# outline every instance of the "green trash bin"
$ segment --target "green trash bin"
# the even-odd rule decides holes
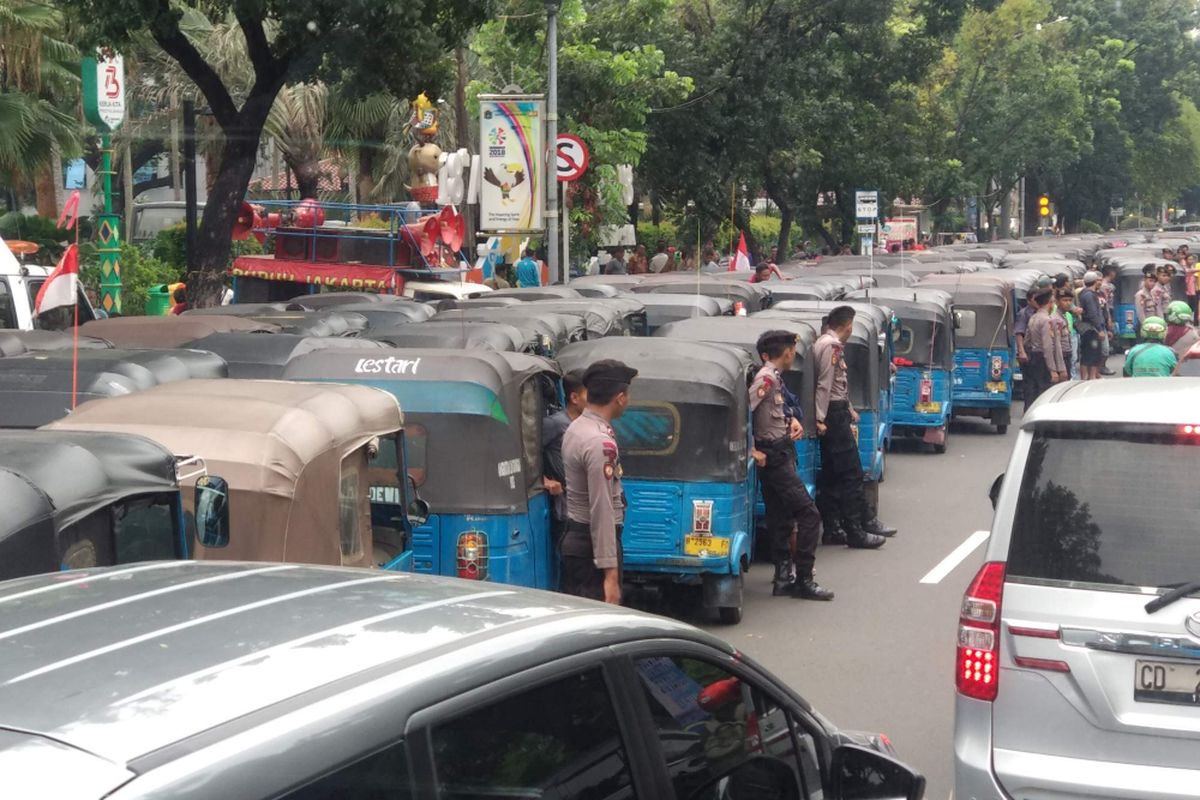
[[[145,308],[145,312],[147,316],[162,316],[168,314],[172,303],[172,294],[170,285],[161,285],[147,289],[147,300]]]

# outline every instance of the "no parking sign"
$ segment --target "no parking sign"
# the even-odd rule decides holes
[[[586,171],[589,161],[589,153],[584,141],[575,135],[561,132],[556,139],[556,171],[558,182],[569,182],[578,180]]]

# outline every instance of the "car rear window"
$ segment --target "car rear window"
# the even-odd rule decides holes
[[[1200,579],[1200,524],[1197,514],[1200,467],[1200,436],[1180,426],[1074,423],[1040,427],[1035,431],[1019,495],[1006,570],[1010,580],[1112,586],[1157,587]]]

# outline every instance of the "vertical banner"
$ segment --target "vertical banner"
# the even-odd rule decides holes
[[[545,106],[542,95],[481,95],[479,99],[481,119],[480,231],[539,232],[544,230],[546,150],[544,138]]]

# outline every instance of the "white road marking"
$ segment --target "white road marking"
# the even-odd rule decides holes
[[[990,537],[990,531],[982,530],[972,534],[962,543],[951,552],[918,582],[924,584],[938,584]]]

